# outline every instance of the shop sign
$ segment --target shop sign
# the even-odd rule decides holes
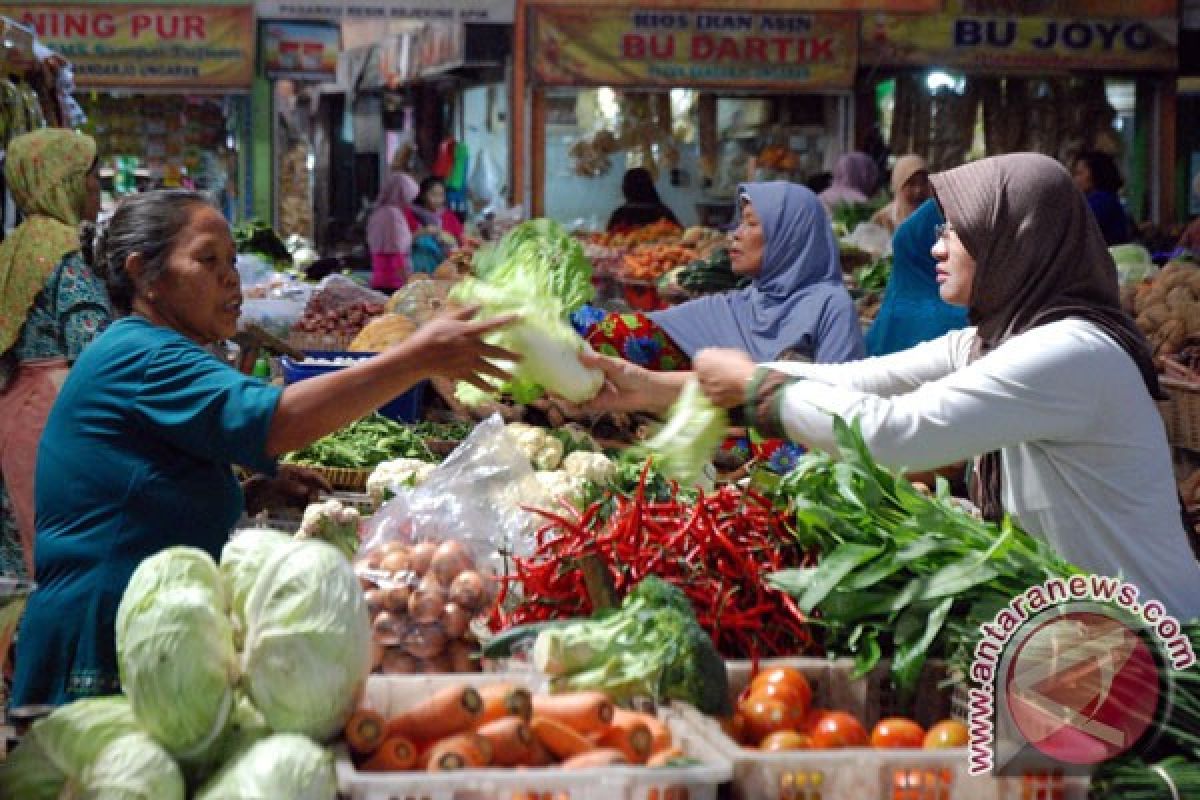
[[[251,5],[204,6],[80,5],[26,6],[0,6],[0,13],[35,29],[41,42],[71,62],[76,83],[80,88],[131,87],[238,89],[249,87],[253,77],[255,39],[254,11]]]
[[[534,10],[530,57],[537,80],[548,85],[691,86],[804,89],[809,88],[849,88],[853,83],[857,59],[858,15],[843,14],[721,11],[547,7]]]
[[[512,24],[515,0],[464,0],[460,2],[448,3],[442,0],[328,0],[258,0],[256,8],[260,18],[289,19],[362,20],[437,20],[479,24]]]
[[[1178,20],[1173,17],[1017,16],[1009,14],[976,14],[963,11],[932,16],[864,15],[862,22],[861,60],[864,64],[885,66],[936,66],[996,69],[1037,69],[1176,70],[1178,52]],[[969,0],[963,0],[960,8],[968,6]]]
[[[340,28],[334,24],[319,22],[273,21],[262,24],[262,63],[267,78],[321,81],[332,81],[336,79],[337,60],[340,48]]]

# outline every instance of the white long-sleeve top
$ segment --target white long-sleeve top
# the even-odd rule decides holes
[[[1143,603],[1156,598],[1181,620],[1200,616],[1200,568],[1183,531],[1164,424],[1132,360],[1114,340],[1088,321],[1068,318],[1013,337],[982,358],[969,364],[975,329],[963,329],[899,353],[846,364],[773,363],[768,366],[806,379],[786,389],[780,417],[789,438],[827,450],[835,449],[830,412],[860,421],[866,443],[879,462],[893,468],[928,469],[996,450],[1001,450],[1004,507],[1029,532],[1042,536],[1068,561],[1099,574],[1120,575],[1140,589]]]

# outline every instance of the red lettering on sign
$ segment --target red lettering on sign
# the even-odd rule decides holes
[[[761,37],[747,37],[745,41],[745,60],[766,63],[768,59],[766,54],[767,44],[766,40]]]
[[[185,19],[185,25],[184,38],[190,40],[194,38],[202,40],[206,38],[205,19],[202,15],[188,15]]]
[[[622,37],[621,51],[624,58],[637,59],[641,59],[645,57],[645,41],[642,36],[630,33],[626,34]]]
[[[149,29],[153,23],[152,18],[146,14],[136,14],[132,16],[132,35],[135,39],[143,32]]]
[[[666,60],[674,58],[675,48],[675,41],[674,36],[670,34],[666,34],[661,38],[657,35],[651,35],[650,40],[650,49],[652,58],[659,60]]]
[[[112,15],[108,13],[99,13],[93,19],[93,29],[94,35],[98,38],[112,38],[116,32],[116,26],[115,21]]]
[[[705,61],[713,57],[714,43],[713,39],[710,35],[702,34],[693,36],[691,47],[691,59],[694,61]]]
[[[809,60],[814,61],[822,60],[827,61],[833,61],[835,57],[833,50],[833,38],[825,38],[817,40],[809,40],[811,47],[809,55]]]
[[[716,58],[717,61],[727,60],[738,60],[740,55],[737,41],[729,37],[722,37],[719,43]]]

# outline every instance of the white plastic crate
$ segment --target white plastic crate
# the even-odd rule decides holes
[[[349,800],[716,800],[718,785],[732,780],[732,766],[707,737],[694,730],[689,722],[674,714],[664,714],[664,720],[670,728],[676,745],[702,764],[694,766],[657,769],[635,766],[566,771],[556,767],[536,769],[488,769],[441,773],[418,772],[373,773],[357,771],[345,751],[338,753],[337,765],[339,793]],[[361,705],[390,717],[447,686],[464,683],[475,686],[506,681],[528,687],[532,692],[544,688],[544,680],[533,672],[460,675],[369,676]]]
[[[734,764],[734,797],[743,800],[1086,800],[1087,780],[1056,777],[999,778],[969,775],[967,748],[936,750],[858,748],[770,753],[741,747],[724,733],[716,721],[685,705],[676,705],[673,711],[708,738],[715,747]],[[852,680],[853,661],[793,658],[761,660],[760,669],[776,666],[790,666],[804,673],[813,690],[813,705],[854,714],[869,728],[881,717],[904,712],[890,705],[895,701],[886,687],[886,668],[860,680]],[[731,691],[735,698],[751,681],[750,662],[730,662],[728,668]],[[939,696],[933,708],[914,715],[926,722],[949,716],[950,700]],[[937,682],[924,679],[915,696],[918,704],[933,702],[932,688]]]

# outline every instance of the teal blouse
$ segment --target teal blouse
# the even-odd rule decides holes
[[[64,703],[85,696],[118,691],[114,628],[117,606],[132,572],[144,558],[176,544],[197,547],[217,558],[243,508],[243,497],[231,464],[272,472],[275,463],[265,455],[266,436],[282,390],[242,375],[178,333],[134,316],[115,321],[77,360],[50,415],[40,444],[36,480],[36,589],[31,596],[19,632],[12,698],[13,705]]]

